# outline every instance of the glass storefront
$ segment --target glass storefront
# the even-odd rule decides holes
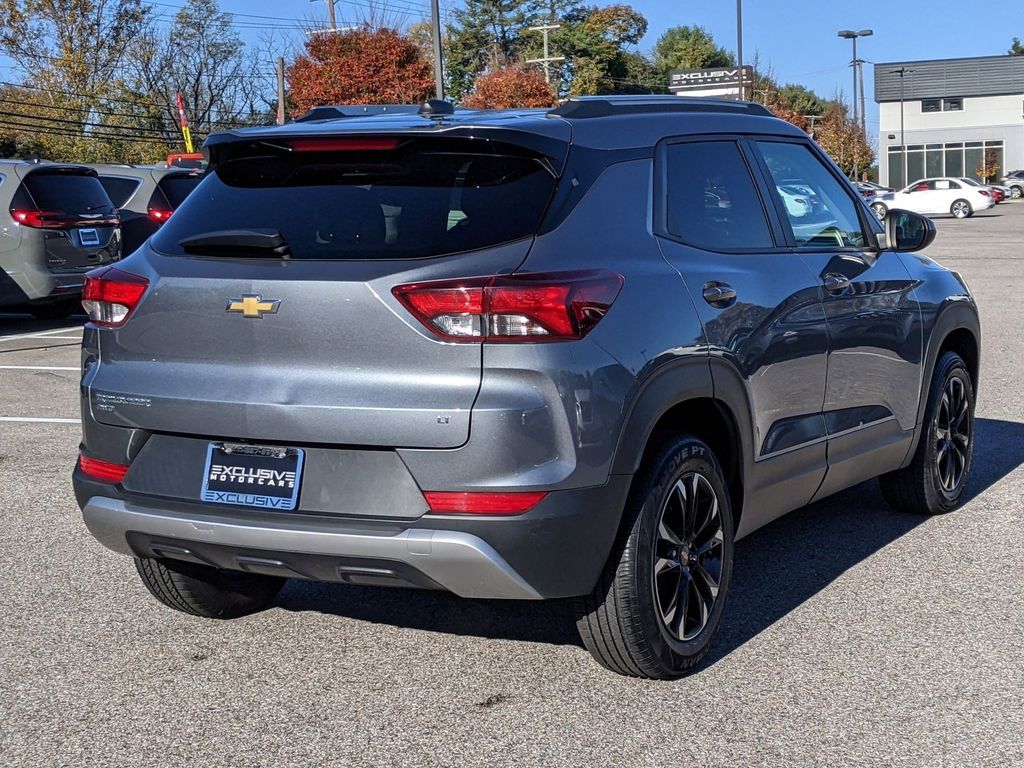
[[[999,167],[998,175],[1004,174],[1003,140],[920,145],[906,145],[906,178],[903,172],[904,154],[902,145],[888,146],[888,185],[896,189],[902,189],[918,179],[947,176],[951,177],[966,176],[982,181],[980,170],[987,158]]]

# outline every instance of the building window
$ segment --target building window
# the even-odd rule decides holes
[[[906,179],[903,174],[903,147],[896,145],[887,147],[888,161],[888,184],[898,190],[918,180],[929,177],[969,177],[982,182],[980,171],[998,165],[1000,176],[1005,170],[1004,144],[1002,139],[976,142],[917,145],[908,145],[906,149]]]
[[[942,110],[942,100],[938,99],[926,99],[921,101],[921,108],[923,113],[938,112]]]
[[[949,99],[944,99],[942,105],[942,111],[963,111],[963,98],[951,98]]]

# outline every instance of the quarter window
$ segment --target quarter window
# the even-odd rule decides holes
[[[806,145],[798,143],[778,142],[758,142],[758,146],[768,167],[780,206],[785,210],[797,246],[864,247],[866,240],[854,200],[840,183]]]
[[[670,145],[667,149],[667,226],[669,233],[694,246],[708,250],[768,249],[774,247],[764,210],[749,170],[736,143],[729,141],[691,142]]]

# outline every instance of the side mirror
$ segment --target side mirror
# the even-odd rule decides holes
[[[896,209],[888,211],[886,218],[887,241],[891,249],[898,252],[910,252],[922,250],[930,245],[934,241],[936,234],[936,227],[932,220],[922,215],[910,211]]]

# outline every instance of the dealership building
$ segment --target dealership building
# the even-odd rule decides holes
[[[969,176],[980,180],[982,166],[998,164],[1000,174],[1024,168],[1024,56],[1005,56],[881,63],[874,66],[875,99],[879,106],[879,180],[890,187],[901,188],[920,178],[940,176]]]

